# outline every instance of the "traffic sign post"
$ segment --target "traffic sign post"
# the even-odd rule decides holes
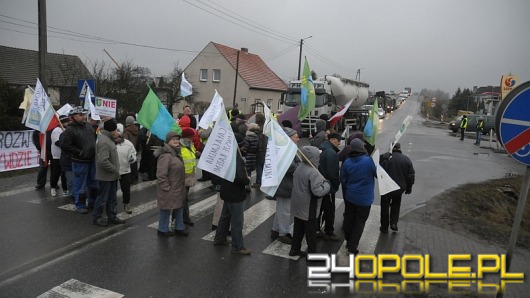
[[[525,177],[518,200],[518,203],[510,236],[508,250],[506,256],[506,270],[509,271],[510,266],[517,239],[528,194],[530,183],[530,115],[528,108],[530,105],[530,81],[516,87],[502,102],[497,112],[496,119],[496,127],[498,139],[503,145],[506,150],[513,158],[526,166]],[[496,297],[502,297],[501,293]]]
[[[81,102],[81,105],[84,105],[85,98],[87,87],[90,87],[91,91],[92,91],[93,99],[94,100],[96,92],[95,87],[95,81],[92,79],[80,79],[82,80],[78,80],[78,85],[77,83],[78,88],[78,92],[79,98]]]

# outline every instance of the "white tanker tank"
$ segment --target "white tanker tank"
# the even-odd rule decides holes
[[[339,78],[334,76],[326,75],[322,78],[317,79],[317,81],[325,81],[329,87],[328,92],[333,102],[339,109],[346,104],[353,98],[354,99],[351,105],[350,104],[350,109],[360,109],[362,105],[364,105],[369,95],[369,84],[362,82],[343,78]]]

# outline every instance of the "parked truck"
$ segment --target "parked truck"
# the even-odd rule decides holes
[[[302,134],[306,135],[315,130],[315,123],[323,113],[330,117],[342,109],[352,98],[354,100],[339,125],[338,129],[341,129],[348,125],[359,129],[363,127],[366,122],[366,117],[363,112],[366,112],[360,107],[365,104],[369,93],[369,84],[362,82],[329,75],[313,80],[316,97],[315,107],[310,113],[307,118],[302,121],[301,126]],[[301,80],[289,81],[287,91],[282,98],[282,111],[285,112],[289,109],[300,105],[301,87]]]

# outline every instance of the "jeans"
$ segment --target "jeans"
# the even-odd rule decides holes
[[[475,144],[480,145],[481,140],[481,136],[482,132],[478,129],[477,128],[476,135],[476,140]]]
[[[261,184],[262,180],[262,174],[264,166],[264,164],[258,163],[256,163],[256,182],[257,184]]]
[[[39,159],[39,171],[37,177],[37,185],[40,186],[45,186],[47,181],[48,166],[45,166],[44,161],[41,159]]]
[[[128,204],[130,203],[130,199],[131,177],[131,173],[127,173],[120,176],[120,181],[119,179],[120,185],[120,187],[122,192],[123,204]]]
[[[62,173],[64,174],[66,181],[66,182],[63,186],[63,190],[65,189],[65,185],[68,191],[68,195],[71,197],[74,197],[73,177],[73,173],[71,167],[72,166],[62,166]]]
[[[382,196],[381,197],[381,216],[380,220],[381,224],[381,228],[385,230],[389,230],[388,229],[389,224],[397,224],[399,219],[400,208],[402,197],[403,190],[399,189],[399,190],[394,191]]]
[[[159,214],[159,221],[158,230],[162,232],[167,232],[169,231],[169,227],[170,217],[173,212],[173,214],[175,222],[175,230],[184,230],[185,228],[182,215],[183,208],[179,208],[174,210],[164,209],[160,209]]]
[[[94,208],[93,215],[93,219],[96,220],[102,217],[103,209],[105,207],[108,220],[112,221],[117,219],[117,197],[116,193],[117,189],[117,181],[98,181],[99,188],[98,192],[98,196],[95,203]]]
[[[76,208],[86,208],[86,203],[83,198],[87,198],[87,188],[89,189],[88,196],[88,205],[93,205],[96,200],[98,187],[97,182],[95,179],[95,161],[88,163],[72,162],[72,170],[74,174],[73,183],[73,193],[75,197],[75,202]]]
[[[243,202],[234,203],[225,201],[223,207],[221,215],[215,235],[214,242],[221,242],[225,240],[228,235],[229,228],[231,227],[232,247],[232,251],[238,251],[244,248],[242,230],[244,221],[243,208]]]
[[[294,235],[292,230],[294,219],[290,212],[291,206],[291,198],[276,197],[276,212],[274,217],[272,230],[279,232],[279,236],[284,236],[288,234]]]
[[[298,218],[294,216],[294,227],[292,243],[291,248],[292,251],[301,251],[301,245],[304,235],[305,235],[308,247],[307,252],[310,253],[316,253],[316,235],[318,228],[318,222],[319,224],[318,218],[311,219],[306,221]]]
[[[319,214],[319,225],[322,221],[325,222],[325,226],[324,230],[326,234],[330,235],[334,233],[335,210],[335,195],[333,192],[322,197],[321,208]]]
[[[364,229],[366,221],[369,217],[371,206],[363,206],[351,203],[345,200],[345,213],[344,224],[345,238],[347,242],[346,248],[350,250],[354,250],[358,248],[358,245]]]

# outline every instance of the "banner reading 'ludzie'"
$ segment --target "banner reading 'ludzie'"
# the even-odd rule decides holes
[[[39,154],[32,141],[33,130],[24,130],[22,131],[0,131],[0,172],[23,169],[37,167],[39,166]]]

